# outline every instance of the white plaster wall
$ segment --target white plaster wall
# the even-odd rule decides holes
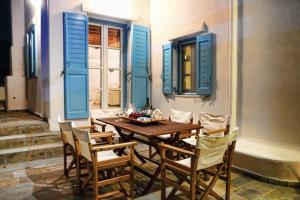
[[[248,140],[258,140],[275,144],[284,144],[292,148],[300,145],[300,121],[299,117],[300,109],[300,65],[300,19],[300,2],[297,0],[289,0],[288,3],[280,0],[250,1],[240,0],[239,14],[242,19],[239,25],[239,35],[241,40],[239,40],[239,59],[238,124],[241,128],[242,137]]]
[[[11,76],[5,77],[6,91],[6,106],[7,110],[22,110],[27,108],[26,93],[26,86],[24,76],[24,0],[11,0],[11,24],[12,44],[10,49],[11,59],[10,63],[11,67]]]
[[[229,47],[229,24],[228,1],[214,0],[192,0],[188,1],[174,0],[150,0],[151,44],[151,58],[153,79],[152,86],[152,102],[154,106],[161,109],[166,117],[168,116],[170,108],[186,111],[194,111],[194,120],[198,120],[199,111],[222,114],[228,114],[230,111],[230,95],[229,90],[230,86]],[[162,82],[161,78],[162,70],[162,45],[166,43],[171,39],[200,31],[205,21],[210,32],[216,34],[215,58],[214,65],[214,77],[215,83],[213,87],[213,94],[210,98],[204,99],[201,97],[184,97],[174,96],[170,98],[166,98],[162,93]]]
[[[23,51],[24,45],[24,0],[11,0],[11,30],[12,37],[11,56],[11,71],[13,76],[24,76],[24,55]]]
[[[64,115],[64,80],[61,74],[63,67],[63,12],[74,12],[79,13],[81,12],[82,4],[88,2],[85,0],[71,0],[67,1],[55,0],[49,0],[49,22],[50,30],[49,34],[50,46],[49,58],[50,62],[50,85],[49,89],[50,97],[50,113],[49,124],[51,130],[58,130],[57,117],[59,114],[62,118]],[[90,4],[85,4],[85,12],[92,13],[94,16],[99,17],[103,16],[110,17],[114,19],[120,19],[129,20],[130,16],[139,16],[132,21],[141,24],[149,24],[149,0],[131,0],[127,1],[109,0],[103,0],[101,1],[89,1]],[[88,120],[76,120],[75,123],[80,125],[88,123]],[[126,8],[125,11],[120,11],[121,8]]]
[[[25,100],[26,92],[24,88],[24,87],[26,84],[26,82],[25,77],[15,76],[7,76],[5,77],[6,91],[6,109],[9,110],[22,110],[26,109],[27,105]]]

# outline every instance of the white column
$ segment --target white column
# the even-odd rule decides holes
[[[238,0],[230,0],[230,29],[231,34],[230,35],[230,48],[231,56],[230,54],[231,60],[230,58],[231,68],[231,127],[232,129],[236,127],[237,125],[237,82],[238,76],[237,72],[238,64],[237,56],[238,40]]]
[[[24,68],[24,37],[25,31],[24,0],[11,0],[11,25],[12,41],[12,45],[10,49],[11,57],[11,76],[7,76],[5,79],[6,93],[7,94],[6,99],[6,106],[7,110],[22,110],[27,108],[26,91],[26,80],[24,76],[25,69]]]
[[[11,68],[12,76],[24,76],[24,49],[23,51],[24,45],[25,24],[24,5],[24,0],[11,0],[11,29],[12,37],[11,56]]]

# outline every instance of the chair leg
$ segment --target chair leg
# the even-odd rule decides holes
[[[94,166],[93,172],[92,172],[94,177],[93,178],[93,183],[94,195],[94,199],[97,200],[98,200],[98,188],[99,190],[98,185],[98,168]]]
[[[190,196],[191,200],[195,200],[196,198],[196,178],[195,177],[191,177],[190,190]]]
[[[161,200],[165,200],[166,198],[166,188],[165,188],[166,186],[164,180],[166,176],[165,171],[165,167],[164,163],[160,164],[162,165],[161,174]]]
[[[201,195],[201,199],[206,199],[209,194],[211,191],[213,187],[217,181],[221,172],[221,171],[224,166],[224,164],[220,166],[219,166],[216,172],[208,186],[205,190],[205,192]]]
[[[226,195],[225,199],[228,200],[230,200],[230,195],[231,181],[231,168],[229,165],[227,168],[226,184]]]
[[[134,190],[134,163],[135,162],[131,161],[130,170],[130,187],[129,194],[129,198],[133,200],[134,196],[134,192],[133,194]]]
[[[63,148],[64,163],[64,174],[67,178],[68,175],[67,166],[67,157],[66,153],[67,155],[66,151],[67,151],[65,144]]]
[[[80,157],[76,156],[76,169],[77,185],[77,189],[78,193],[81,193],[81,184],[82,186],[81,177],[81,164]]]

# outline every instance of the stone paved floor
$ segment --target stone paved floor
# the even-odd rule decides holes
[[[39,199],[51,200],[56,199],[92,199],[93,192],[90,188],[81,196],[76,195],[74,191],[76,185],[74,172],[69,179],[65,178],[62,174],[63,174],[62,158],[55,158],[53,159],[27,162],[15,164],[0,168],[0,200]],[[234,172],[232,182],[232,199],[235,200],[255,199],[260,200],[300,200],[300,189],[298,188],[284,187],[261,182],[240,174]],[[160,199],[160,185],[158,182],[148,195],[134,198],[140,200],[153,200]],[[136,187],[142,187],[145,179],[141,174],[136,173]],[[220,194],[224,194],[224,185],[222,182],[218,182],[215,189]],[[176,195],[176,200],[189,199],[180,195]],[[121,197],[117,198],[109,198],[114,200],[124,199]],[[153,170],[151,166],[148,166],[149,170]]]

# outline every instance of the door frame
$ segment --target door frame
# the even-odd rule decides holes
[[[127,74],[128,46],[128,36],[127,38],[128,32],[128,25],[125,23],[118,22],[105,19],[102,19],[96,18],[92,16],[88,16],[89,18],[89,24],[97,25],[102,27],[103,28],[104,26],[121,29],[121,43],[122,47],[121,52],[121,81],[121,102],[120,109],[123,110],[127,102],[128,85],[127,84]],[[102,89],[108,85],[105,81],[107,81],[107,74],[106,77],[103,81],[102,79]],[[102,58],[104,61],[104,55],[103,57],[104,51],[103,52],[104,42],[102,39],[103,44],[102,45]],[[104,99],[104,94],[103,92],[102,99],[102,103],[108,103],[107,101],[103,101]],[[108,34],[104,32],[102,28],[102,34],[101,36],[103,40],[103,34]],[[104,62],[103,64],[103,73],[107,73],[108,72],[104,72]],[[108,108],[106,109],[101,108],[101,110],[109,110]]]

